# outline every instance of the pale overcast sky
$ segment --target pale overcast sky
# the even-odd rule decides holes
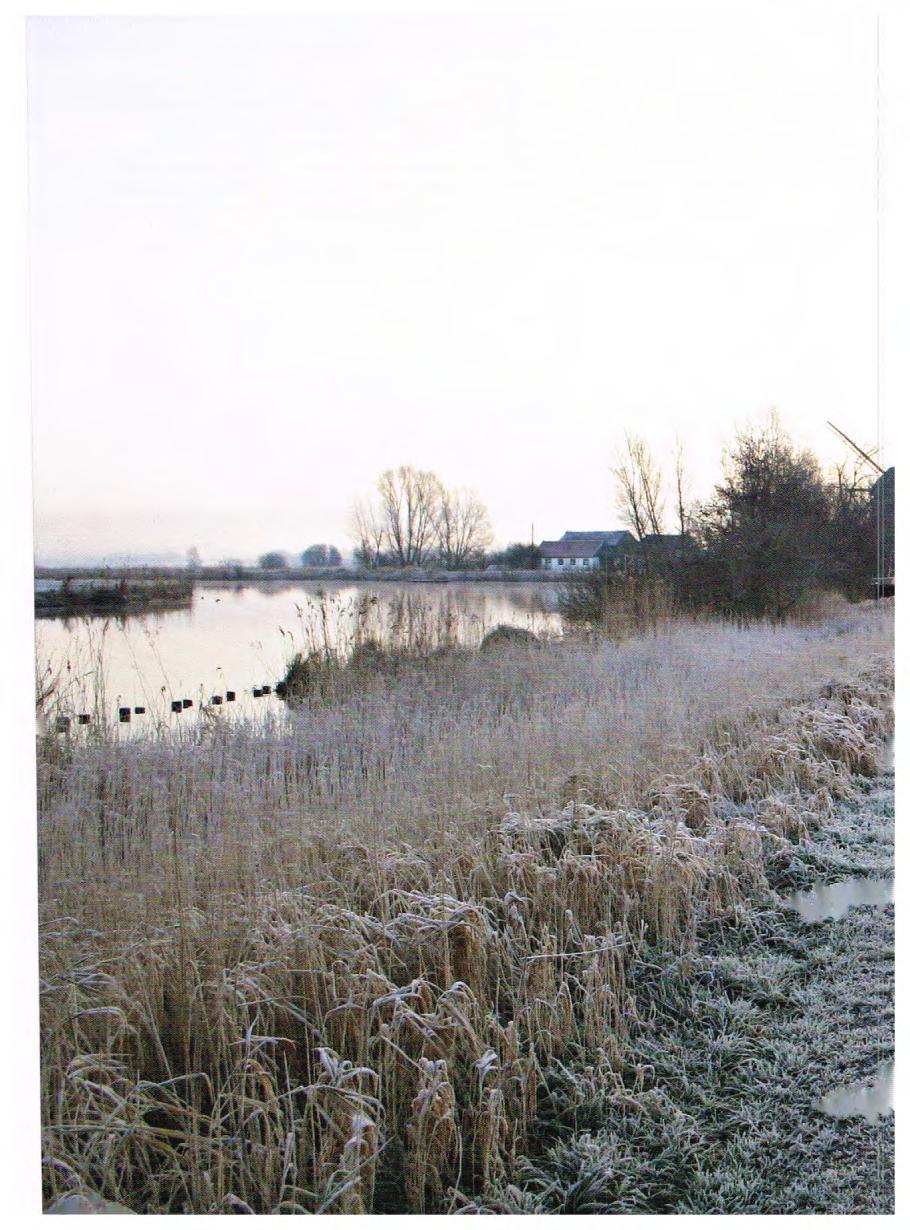
[[[30,212],[36,543],[38,556],[199,550],[210,560],[327,540],[349,549],[348,510],[383,468],[406,462],[436,470],[447,484],[474,486],[490,508],[499,541],[618,525],[610,468],[625,429],[641,433],[668,458],[677,434],[685,440],[697,495],[707,493],[734,428],[775,405],[793,436],[828,460],[846,455],[824,424],[829,417],[866,445],[875,443],[875,19],[834,9],[818,17],[756,7],[752,21],[737,13],[536,17],[31,20],[29,32]]]

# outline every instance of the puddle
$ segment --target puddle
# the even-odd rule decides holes
[[[894,772],[895,768],[895,738],[893,734],[885,739],[882,756],[882,764],[884,772]]]
[[[786,899],[786,904],[797,910],[803,922],[816,922],[826,919],[838,919],[844,916],[850,907],[862,905],[884,906],[894,901],[894,878],[855,877],[831,884],[818,881],[811,889],[795,892]]]
[[[78,1215],[91,1214],[134,1214],[134,1210],[117,1203],[107,1201],[95,1192],[87,1189],[84,1193],[71,1193],[58,1198],[45,1210],[45,1214],[74,1214]]]
[[[861,1116],[871,1123],[893,1110],[893,1091],[894,1065],[893,1061],[881,1066],[872,1085],[860,1083],[836,1088],[817,1102],[816,1108],[835,1118],[844,1118],[852,1116]]]

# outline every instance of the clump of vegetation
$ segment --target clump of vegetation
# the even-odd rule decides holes
[[[393,651],[379,639],[359,640],[353,647],[348,663],[350,670],[356,673],[364,673],[393,670],[401,663],[402,655]]]
[[[646,575],[627,577],[602,569],[587,570],[560,582],[558,604],[560,613],[568,627],[600,631],[610,637],[622,637],[656,631],[669,622],[677,611],[677,604],[671,586],[664,578]]]
[[[175,607],[189,604],[193,595],[193,579],[185,576],[174,578],[161,577],[154,580],[136,580],[123,578],[116,582],[101,580],[76,580],[66,577],[60,586],[35,591],[35,615],[47,614],[68,616],[88,613],[102,615],[110,613],[117,615],[150,607]]]
[[[761,427],[741,431],[725,456],[723,478],[707,501],[691,503],[681,447],[677,446],[671,491],[675,517],[674,533],[666,534],[665,508],[668,486],[644,439],[629,435],[614,471],[621,519],[638,540],[623,564],[628,576],[581,575],[565,584],[560,606],[569,621],[587,626],[647,628],[655,618],[651,609],[656,601],[664,612],[706,613],[744,620],[798,618],[828,593],[852,600],[873,595],[873,579],[882,571],[877,556],[893,538],[893,508],[882,510],[871,475],[861,464],[850,471],[843,465],[827,476],[812,452],[795,446],[773,413]]]
[[[509,625],[502,634],[468,611],[458,593],[447,590],[442,598],[413,592],[401,592],[383,601],[378,596],[366,594],[356,598],[342,598],[320,591],[316,601],[297,608],[301,621],[297,632],[284,631],[292,645],[282,689],[288,697],[306,695],[318,686],[354,684],[363,687],[369,674],[398,674],[409,665],[418,665],[468,655],[492,633],[496,641],[508,636],[513,642],[536,643],[546,634],[549,617],[529,603],[528,624],[538,628]]]
[[[302,552],[300,557],[301,563],[304,567],[340,567],[343,561],[341,553],[337,547],[331,544],[320,543],[311,545]]]
[[[526,628],[514,625],[498,624],[484,636],[480,647],[484,650],[495,648],[502,645],[523,645],[536,644],[538,639],[533,632]]]
[[[488,554],[486,562],[500,567],[517,570],[538,570],[541,565],[541,554],[539,546],[532,543],[517,543],[511,543],[503,550]]]
[[[364,685],[375,686],[382,677],[397,673],[407,662],[423,660],[403,649],[390,647],[379,640],[363,640],[355,643],[347,657],[312,650],[307,653],[295,652],[288,663],[285,673],[276,690],[280,696],[293,706],[308,697],[326,695],[331,687],[335,696],[347,689]]]
[[[84,1188],[142,1212],[444,1212],[509,1186],[525,1156],[539,1157],[553,1129],[580,1123],[593,1105],[614,1107],[613,1170],[635,1144],[632,1101],[653,1109],[665,1142],[644,1189],[651,1208],[679,1201],[682,1174],[697,1142],[677,1133],[673,1111],[650,1102],[635,1072],[636,1040],[649,1029],[648,968],[695,969],[705,928],[734,926],[792,832],[811,826],[857,789],[854,774],[872,771],[888,715],[891,631],[887,615],[869,607],[846,628],[674,627],[642,640],[531,645],[505,673],[476,653],[412,661],[353,690],[316,692],[284,721],[213,726],[132,743],[73,741],[67,761],[39,762],[39,826],[42,915],[42,1109],[47,1200]],[[601,1172],[565,1204],[589,1212],[631,1192]],[[574,772],[591,783],[585,797],[563,798],[564,782]]]
[[[278,693],[290,702],[298,701],[302,698],[313,693],[325,682],[328,672],[331,668],[329,660],[317,652],[311,652],[305,655],[298,652],[293,655],[278,688]]]

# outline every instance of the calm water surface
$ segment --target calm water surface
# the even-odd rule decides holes
[[[80,712],[114,714],[122,706],[146,706],[146,717],[133,716],[132,728],[155,721],[186,722],[210,696],[234,690],[238,697],[230,711],[261,713],[284,707],[274,698],[252,699],[252,689],[281,679],[292,653],[328,646],[344,654],[360,635],[404,645],[478,644],[486,631],[503,622],[546,634],[560,631],[555,586],[544,583],[354,584],[300,581],[292,584],[199,585],[189,606],[181,609],[149,612],[120,619],[105,616],[41,619],[36,622],[36,659],[39,678],[53,678],[69,709]],[[170,701],[187,697],[195,702],[192,712],[171,716]]]

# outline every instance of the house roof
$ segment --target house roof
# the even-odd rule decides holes
[[[564,542],[578,540],[589,542],[593,540],[599,545],[615,546],[626,539],[634,537],[626,530],[615,530],[613,531],[585,531],[581,532],[571,531],[566,531],[560,540]]]
[[[569,541],[562,540],[558,541],[545,541],[539,544],[540,555],[545,558],[586,558],[594,556],[600,544],[598,540],[585,541],[581,540]]]
[[[694,540],[690,534],[645,534],[640,541],[642,546],[680,549],[694,544]]]
[[[599,551],[616,547],[628,540],[634,541],[633,536],[626,531],[597,531],[595,532],[568,532],[558,541],[549,540],[539,544],[540,553],[545,558],[593,558]]]

